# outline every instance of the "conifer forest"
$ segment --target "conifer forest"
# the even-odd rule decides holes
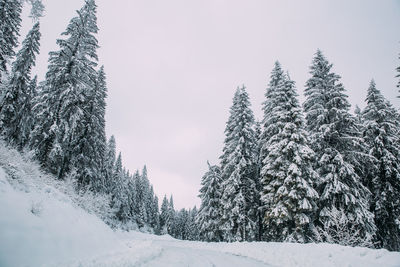
[[[49,53],[45,78],[41,81],[33,72],[41,44],[41,21],[45,8],[40,0],[0,0],[0,127],[1,139],[8,147],[30,155],[33,161],[38,163],[42,171],[62,183],[71,183],[78,195],[89,195],[89,201],[99,201],[103,204],[96,215],[114,230],[129,231],[136,230],[157,235],[168,234],[177,239],[210,242],[260,242],[325,243],[400,251],[400,109],[381,93],[379,82],[365,80],[362,108],[351,106],[340,68],[333,69],[335,58],[328,58],[323,47],[315,47],[315,54],[310,54],[307,80],[305,84],[297,84],[285,67],[279,61],[267,63],[272,67],[265,75],[264,97],[261,118],[255,117],[247,86],[241,85],[231,92],[233,96],[225,126],[223,146],[218,162],[210,162],[200,156],[198,160],[207,164],[208,169],[200,179],[201,185],[199,192],[201,206],[188,209],[175,209],[173,195],[157,196],[145,165],[138,170],[129,170],[116,146],[116,136],[106,134],[106,98],[114,92],[107,84],[107,66],[103,66],[97,52],[99,48],[97,4],[95,0],[84,0],[55,43],[58,49]],[[27,35],[20,37],[23,8],[30,8],[30,18],[36,22]],[[399,68],[391,70],[400,91],[400,58],[397,54]],[[301,97],[298,88],[303,88]]]

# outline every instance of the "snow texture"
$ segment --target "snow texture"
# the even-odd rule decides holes
[[[0,266],[8,267],[25,266],[400,266],[400,253],[357,247],[353,248],[330,244],[306,244],[257,242],[211,243],[175,240],[168,235],[158,236],[136,232],[114,232],[96,216],[79,207],[62,186],[62,184],[41,173],[36,164],[28,163],[14,150],[9,151],[0,145]]]

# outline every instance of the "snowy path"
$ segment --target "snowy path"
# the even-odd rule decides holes
[[[235,255],[233,254],[203,249],[187,247],[175,246],[173,242],[159,242],[165,244],[160,244],[162,251],[159,256],[140,265],[141,266],[163,266],[167,267],[182,266],[204,267],[209,266],[256,266],[271,266],[251,258]]]
[[[271,266],[259,260],[245,256],[236,255],[232,253],[217,250],[212,246],[198,246],[200,242],[191,242],[175,240],[169,237],[169,239],[159,239],[159,237],[148,235],[143,236],[151,239],[141,240],[143,234],[139,233],[134,235],[136,239],[132,239],[125,237],[121,237],[129,248],[124,250],[116,251],[97,257],[91,259],[74,261],[67,263],[60,262],[50,266],[63,266],[106,267],[134,266],[151,267],[173,267],[188,266],[195,267],[222,266],[233,267],[237,266],[246,267],[260,267]]]

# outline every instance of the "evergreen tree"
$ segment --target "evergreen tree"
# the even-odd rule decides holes
[[[277,88],[281,82],[283,78],[284,74],[280,64],[277,60],[276,62],[270,76],[270,80],[265,94],[265,100],[262,107],[264,115],[261,123],[261,127],[260,132],[258,137],[259,139],[259,160],[263,159],[267,156],[269,148],[268,149],[267,144],[271,136],[277,133],[278,130],[275,126],[275,122],[271,123],[270,115],[273,109],[276,105],[274,102],[275,98],[273,96],[277,90]]]
[[[354,111],[354,115],[355,113],[357,123],[362,124],[362,116],[361,112],[362,114],[361,110],[358,105],[356,105]]]
[[[103,175],[105,178],[104,190],[107,194],[111,192],[112,185],[113,173],[115,167],[116,157],[116,144],[115,137],[112,135],[109,140],[107,144],[105,155],[104,167],[104,171]]]
[[[188,240],[200,240],[200,231],[199,226],[197,223],[198,211],[196,206],[191,210],[189,210],[189,216],[187,230],[188,228]]]
[[[219,167],[215,165],[212,166],[207,162],[209,170],[205,174],[202,179],[200,193],[201,204],[197,219],[197,223],[199,226],[200,235],[202,240],[215,242],[222,241],[223,236],[220,228],[221,226],[221,209],[222,211],[220,200],[222,195],[221,186],[221,171]]]
[[[262,190],[260,173],[262,165],[261,151],[262,147],[261,138],[262,134],[261,123],[260,121],[256,121],[255,126],[255,135],[257,139],[256,156],[255,163],[256,161],[256,170],[255,172],[257,177],[256,178],[256,184],[257,192],[260,192],[260,195]],[[262,240],[263,232],[263,216],[261,198],[259,197],[257,202],[258,212],[258,216],[257,220],[258,228],[257,241],[261,241]]]
[[[373,195],[371,209],[375,216],[375,223],[377,227],[376,238],[376,243],[378,248],[400,251],[400,202],[399,198],[400,192],[400,142],[399,138],[400,130],[399,123],[396,119],[398,115],[394,108],[387,101],[376,87],[375,82],[372,80],[368,89],[368,93],[366,99],[367,105],[362,114],[362,116],[365,122],[364,137],[369,147],[369,154],[376,159],[376,164],[372,165],[367,177],[367,184]]]
[[[222,228],[224,232],[224,239],[228,241],[254,240],[257,234],[257,214],[258,194],[256,186],[256,149],[257,147],[254,129],[254,117],[250,107],[249,98],[244,86],[237,89],[234,98],[225,132],[226,136],[223,151],[221,158],[221,171],[223,194],[221,199],[222,209]]]
[[[350,229],[353,224],[357,226],[354,235],[364,240],[371,240],[376,228],[373,221],[373,215],[369,210],[368,200],[370,196],[369,190],[361,183],[360,172],[360,158],[365,150],[355,119],[349,112],[350,105],[345,94],[343,85],[339,81],[341,77],[331,71],[332,65],[326,60],[321,51],[318,50],[313,60],[310,70],[311,77],[306,83],[304,108],[306,115],[307,127],[310,133],[311,148],[316,152],[317,161],[315,168],[320,178],[317,183],[318,192],[320,196],[319,203],[318,224],[323,233],[322,239],[333,243],[337,238],[328,233],[335,233],[330,229],[337,229],[341,226],[335,225],[334,217],[345,218],[348,223]],[[340,213],[333,217],[333,213]]]
[[[261,199],[265,207],[264,221],[267,234],[267,240],[276,241],[293,241],[302,243],[311,241],[313,237],[313,221],[318,195],[313,187],[316,177],[312,164],[314,153],[308,146],[307,134],[303,127],[304,123],[302,113],[294,86],[294,82],[287,75],[277,82],[271,101],[275,104],[265,120],[266,125],[274,124],[278,130],[276,134],[271,135],[267,143],[262,145],[269,148],[268,155],[262,160],[261,179],[262,186]]]
[[[153,230],[154,228],[154,233],[158,235],[161,234],[160,216],[159,209],[159,203],[157,195],[154,195],[153,205],[154,211],[154,223]]]
[[[94,87],[87,90],[86,105],[84,108],[85,112],[82,119],[84,122],[83,127],[78,130],[73,153],[76,157],[73,160],[73,165],[77,171],[77,177],[79,184],[84,185],[91,184],[96,191],[101,191],[105,183],[103,175],[103,171],[104,159],[106,148],[105,123],[105,109],[106,88],[104,68],[102,66],[98,73],[97,79]]]
[[[161,207],[160,214],[160,225],[161,233],[164,234],[168,233],[167,231],[167,227],[169,219],[169,204],[166,195],[164,195],[164,196]]]
[[[33,132],[32,139],[33,145],[36,149],[39,161],[49,170],[61,179],[71,169],[73,161],[77,159],[76,145],[82,132],[86,127],[85,113],[88,113],[88,96],[92,96],[98,75],[95,69],[97,60],[96,50],[98,46],[96,37],[93,35],[97,33],[96,8],[95,0],[86,0],[84,5],[78,12],[78,16],[72,19],[63,35],[68,36],[67,39],[56,40],[61,49],[50,53],[48,71],[46,75],[46,81],[40,93],[37,117],[40,122]]]
[[[156,229],[157,225],[157,219],[158,211],[158,207],[156,207],[154,190],[152,185],[151,184],[146,204],[146,208],[148,219],[148,224],[149,224],[151,228]],[[157,200],[157,206],[158,204],[158,198]]]
[[[168,203],[168,218],[166,222],[167,230],[169,235],[170,234],[171,236],[175,236],[176,232],[176,230],[174,226],[176,217],[173,199],[173,198],[172,194]]]
[[[122,165],[122,158],[121,153],[119,153],[115,165],[113,176],[112,204],[112,207],[117,211],[116,216],[119,222],[120,222],[124,225],[134,220],[134,217],[131,211],[131,207],[133,206],[132,199],[134,199],[134,195],[135,191],[130,188],[129,178],[127,177]]]
[[[30,17],[34,20],[38,20],[41,16],[42,18],[45,8],[41,0],[23,0],[30,3],[31,5]],[[21,2],[23,2],[22,0]]]
[[[398,78],[399,78],[399,80],[397,86],[399,89],[400,87],[400,66],[396,68],[396,71],[399,73],[395,76]],[[400,53],[399,55],[399,60],[400,58]],[[398,97],[400,97],[399,95]]]
[[[34,115],[32,111],[35,104],[34,100],[37,94],[37,90],[38,86],[37,81],[37,77],[35,74],[35,78],[31,79],[28,87],[28,92],[26,96],[26,100],[22,107],[22,114],[27,114],[23,116],[22,115],[22,120],[20,124],[21,125],[19,130],[20,132],[20,147],[24,147],[28,145],[30,140],[30,135],[32,131],[36,124],[34,123],[36,123]]]
[[[32,102],[30,73],[32,68],[35,64],[36,55],[39,51],[39,42],[40,38],[39,23],[36,23],[23,41],[21,50],[17,54],[16,60],[12,66],[12,71],[7,84],[7,89],[1,104],[0,107],[0,127],[5,137],[8,142],[18,146],[21,150],[27,140],[27,135],[30,132],[32,125],[25,125],[32,122],[31,104]]]
[[[7,65],[10,60],[15,54],[14,50],[18,45],[18,41],[19,31],[21,24],[21,19],[22,5],[20,0],[0,0],[0,17],[1,19],[0,28],[0,85],[5,78],[5,74],[7,73]],[[0,96],[2,95],[0,90]]]

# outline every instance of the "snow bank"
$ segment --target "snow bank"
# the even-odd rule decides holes
[[[0,266],[20,266],[28,264],[32,266],[39,266],[46,264],[71,261],[77,259],[85,258],[103,254],[112,250],[119,249],[124,245],[116,237],[111,229],[95,216],[88,213],[72,205],[68,198],[50,186],[46,186],[39,191],[30,188],[26,191],[19,191],[13,188],[8,181],[4,169],[0,167]]]
[[[104,222],[94,215],[87,212],[81,208],[72,200],[71,196],[73,189],[68,189],[65,182],[56,181],[53,177],[43,174],[37,164],[31,161],[28,154],[21,155],[18,151],[8,148],[0,140],[0,266],[32,266],[53,265],[57,266],[59,262],[63,263],[105,254],[115,250],[127,247]],[[69,190],[71,195],[65,194]]]

